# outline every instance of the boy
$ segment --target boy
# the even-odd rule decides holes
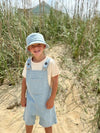
[[[33,125],[35,124],[35,120],[36,116],[39,116],[40,119],[39,124],[45,128],[45,133],[52,133],[52,125],[56,123],[57,123],[55,110],[54,103],[54,102],[56,95],[58,84],[58,78],[59,72],[57,67],[53,59],[45,55],[44,52],[45,48],[48,48],[49,46],[45,41],[43,35],[39,33],[31,33],[26,39],[27,47],[26,47],[29,52],[31,52],[32,56],[32,57],[27,59],[22,75],[23,75],[22,86],[21,99],[21,103],[22,107],[25,107],[24,116],[24,118],[26,126],[26,133],[32,133]],[[26,95],[27,97],[27,98],[25,97]]]

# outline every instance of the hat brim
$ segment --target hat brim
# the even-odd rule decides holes
[[[45,45],[47,49],[48,47],[49,49],[49,45],[47,43],[39,42],[41,41],[37,41],[35,42],[31,42],[26,48],[27,51],[29,51],[28,48],[30,45],[41,44]]]

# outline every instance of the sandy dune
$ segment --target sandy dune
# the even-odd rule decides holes
[[[55,101],[56,110],[57,114],[58,122],[57,124],[53,126],[53,133],[87,133],[87,129],[88,125],[86,123],[83,119],[87,117],[85,113],[82,109],[81,104],[79,97],[79,91],[77,87],[75,86],[72,73],[66,68],[65,69],[60,71],[62,75],[66,74],[68,78],[64,79],[61,76],[59,79],[60,85],[60,89]],[[0,105],[0,133],[25,133],[25,130],[23,118],[22,119],[24,109],[17,103],[20,103],[20,96],[21,84],[20,84],[18,85],[17,85],[13,88],[9,86],[5,85],[1,86],[0,89],[2,96],[0,99],[1,104]],[[57,46],[53,48],[53,50],[51,49],[49,55],[55,58],[58,64],[59,64],[60,60],[59,56],[63,55],[62,51],[64,47],[63,46],[59,48],[58,46]],[[33,132],[36,133],[44,133],[44,129],[38,123],[39,120],[38,117],[37,117]],[[57,53],[54,52],[57,50]]]
[[[61,98],[58,93],[55,103],[56,109],[57,114],[58,122],[57,124],[53,126],[53,129],[54,133],[85,133],[87,132],[83,130],[84,128],[84,124],[81,120],[82,116],[82,114],[84,114],[79,106],[73,102],[73,98],[72,94],[69,94],[66,99],[65,102],[66,103],[61,103],[61,101],[57,99]],[[24,109],[20,106],[19,106],[14,105],[14,103],[16,102],[15,101],[14,97],[10,94],[14,93],[14,87],[12,91],[9,93],[5,94],[5,97],[8,99],[1,99],[5,101],[4,102],[2,101],[0,108],[0,133],[25,133],[25,129],[24,124],[22,117]],[[34,127],[34,133],[44,133],[44,129],[38,124],[39,118],[37,117],[36,121],[36,125]],[[11,107],[11,109],[7,109],[7,107]],[[17,88],[20,90],[21,88],[22,87]],[[12,100],[13,99],[14,102],[13,103]],[[9,105],[13,105],[13,106],[13,107]],[[4,89],[4,86],[3,87]]]

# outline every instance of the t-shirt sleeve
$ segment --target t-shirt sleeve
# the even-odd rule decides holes
[[[26,77],[26,62],[22,73],[22,75],[25,79]]]
[[[50,65],[51,73],[51,77],[52,77],[56,76],[60,74],[59,69],[56,62],[52,59],[51,58]]]

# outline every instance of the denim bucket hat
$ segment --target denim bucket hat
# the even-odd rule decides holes
[[[43,35],[39,33],[31,33],[31,34],[27,36],[26,41],[26,45],[27,43],[26,50],[28,47],[29,46],[33,44],[37,44],[38,43],[43,44],[47,47],[45,48],[49,48],[49,46],[45,41]]]

